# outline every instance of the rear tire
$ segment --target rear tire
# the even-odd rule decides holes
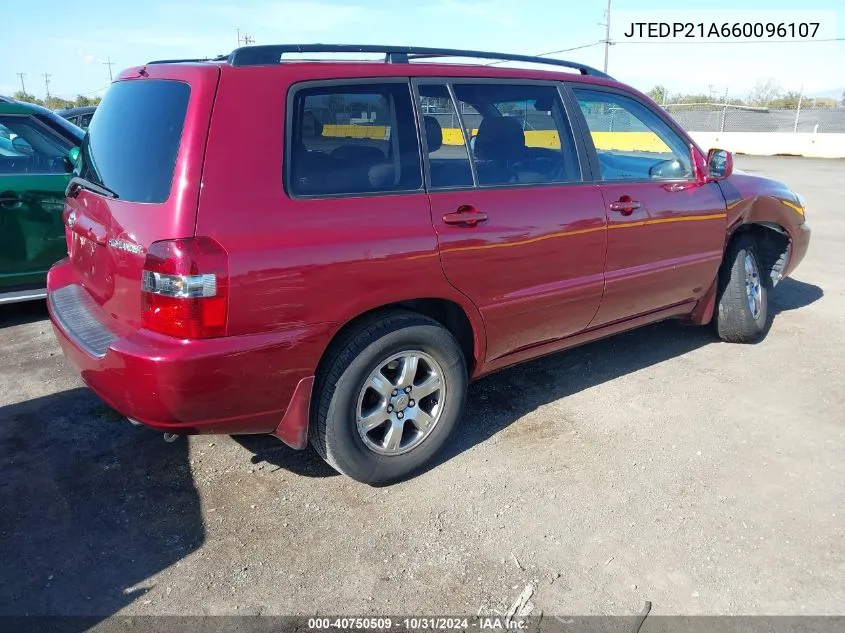
[[[413,312],[394,311],[366,320],[347,334],[318,373],[309,428],[311,443],[319,455],[337,471],[363,483],[384,484],[400,480],[422,467],[441,449],[463,412],[468,381],[465,359],[458,343],[450,333],[437,322]]]
[[[738,343],[752,343],[761,340],[766,334],[768,323],[768,312],[767,299],[769,279],[761,270],[756,242],[751,235],[740,235],[729,244],[719,275],[719,293],[715,323],[718,336],[724,341]]]

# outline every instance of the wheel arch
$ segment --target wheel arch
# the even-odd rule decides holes
[[[364,322],[379,318],[380,315],[396,310],[414,312],[438,322],[454,336],[464,354],[467,365],[467,370],[470,377],[475,376],[483,363],[486,350],[486,335],[480,313],[473,309],[469,309],[454,300],[440,297],[426,297],[400,300],[371,308],[352,317],[338,327],[332,334],[320,358],[316,371],[320,372],[335,350],[344,343],[349,333],[359,328]]]
[[[784,277],[789,260],[791,245],[791,239],[788,230],[777,222],[761,220],[743,223],[736,227],[730,235],[725,248],[725,254],[733,241],[744,235],[751,235],[755,241],[760,259],[759,265],[766,274],[770,287],[776,286]]]

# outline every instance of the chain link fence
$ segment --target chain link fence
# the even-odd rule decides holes
[[[845,107],[829,108],[798,108],[784,109],[760,107],[714,104],[667,104],[663,107],[673,116],[684,129],[695,132],[762,132],[785,133],[793,132],[802,133],[845,133]]]

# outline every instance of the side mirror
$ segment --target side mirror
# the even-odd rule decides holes
[[[76,166],[78,162],[80,153],[80,149],[77,147],[73,147],[68,153],[65,159],[65,171],[68,173],[72,173]]]
[[[733,168],[733,161],[732,154],[726,150],[716,149],[711,149],[708,153],[707,160],[708,178],[712,180],[720,180],[728,178],[732,174]]]

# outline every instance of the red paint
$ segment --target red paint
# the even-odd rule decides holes
[[[88,385],[121,413],[158,429],[181,433],[272,433],[297,449],[305,447],[313,377],[331,338],[347,323],[366,312],[393,303],[422,298],[449,301],[465,312],[473,331],[474,378],[503,367],[664,318],[681,316],[705,321],[712,312],[713,284],[727,238],[744,222],[772,222],[784,227],[793,242],[790,272],[806,253],[808,234],[801,215],[780,201],[796,199],[783,185],[737,173],[717,184],[700,176],[707,160],[690,139],[698,179],[684,182],[592,183],[428,192],[352,198],[291,199],[282,186],[286,97],[290,86],[298,81],[337,78],[412,76],[560,80],[625,88],[607,80],[553,72],[479,66],[296,62],[272,66],[234,68],[224,64],[156,65],[124,72],[119,80],[173,79],[190,83],[191,95],[170,199],[157,206],[104,198],[83,190],[67,200],[65,216],[74,211],[77,224],[67,231],[70,258],[55,265],[47,279],[50,293],[69,284],[81,284],[97,302],[96,321],[117,336],[103,358],[91,357],[56,327],[59,344]],[[153,242],[196,237],[214,240],[227,254],[228,303],[223,337],[178,339],[143,327],[142,267]],[[122,240],[143,248],[139,254],[108,246],[109,240]]]
[[[283,418],[273,434],[288,445],[296,449],[304,449],[307,445],[310,405],[314,381],[314,377],[310,376],[300,380],[291,398],[290,403]]]

